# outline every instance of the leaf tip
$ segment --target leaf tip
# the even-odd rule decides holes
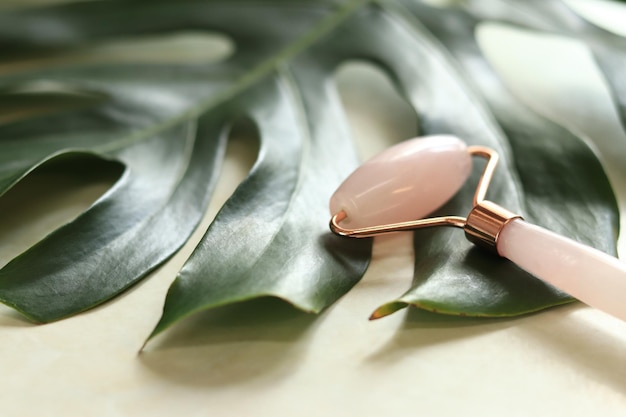
[[[370,315],[369,320],[376,320],[387,316],[399,310],[407,307],[409,305],[405,302],[398,301],[394,301],[384,304],[379,307]]]

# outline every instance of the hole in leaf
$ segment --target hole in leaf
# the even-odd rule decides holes
[[[106,96],[101,94],[77,89],[59,82],[45,81],[39,81],[20,85],[5,91],[0,91],[0,124],[10,123],[39,116],[91,107],[106,101]]]
[[[5,62],[0,65],[0,74],[49,67],[71,65],[100,64],[104,65],[130,63],[143,64],[153,63],[170,64],[210,64],[225,60],[234,53],[235,45],[231,38],[222,34],[192,31],[150,36],[132,37],[124,39],[97,43],[67,51],[39,51],[36,56],[24,56],[9,62]]]
[[[260,136],[258,128],[252,119],[246,117],[242,117],[235,120],[230,127],[228,131],[228,143],[217,185],[211,199],[208,210],[202,225],[197,229],[205,231],[217,213],[243,180],[248,176],[257,159],[260,147]],[[199,240],[204,232],[196,237]]]
[[[565,37],[532,32],[497,23],[486,23],[478,26],[476,36],[481,48],[492,67],[517,97],[537,111],[545,115],[549,114],[563,122],[586,124],[594,119],[587,102],[594,89],[601,88],[603,83],[591,58],[588,49],[581,43]]]
[[[54,230],[76,218],[112,187],[122,175],[125,167],[120,163],[103,160],[94,156],[83,154],[71,154],[58,157],[37,168],[0,198],[0,267],[5,265],[9,260],[30,247]]]
[[[596,0],[592,1],[586,0],[564,0],[566,4],[572,8],[575,12],[596,25],[620,35],[626,36],[626,25],[623,24],[626,20],[626,6],[622,3],[611,0]]]
[[[335,80],[342,100],[356,145],[361,159],[365,160],[394,144],[417,135],[417,116],[410,104],[400,95],[387,74],[378,67],[368,62],[355,60],[346,62],[340,66],[336,72]]]

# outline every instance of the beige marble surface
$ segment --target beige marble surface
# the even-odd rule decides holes
[[[626,411],[626,324],[578,303],[539,314],[510,320],[459,320],[407,310],[374,322],[366,321],[369,314],[380,304],[402,293],[411,284],[412,258],[409,235],[387,237],[376,241],[373,264],[362,281],[347,295],[317,318],[297,312],[277,302],[260,301],[201,314],[179,324],[149,344],[142,354],[137,353],[159,317],[167,287],[216,212],[255,159],[241,137],[232,141],[218,190],[200,229],[177,256],[121,298],[77,317],[42,326],[31,326],[6,307],[0,307],[0,415],[7,416],[303,416],[370,416],[393,415],[452,416],[623,416]],[[626,214],[626,139],[608,100],[608,95],[585,50],[567,40],[532,35],[496,26],[486,26],[480,34],[491,59],[518,95],[543,113],[568,125],[594,143],[606,165],[620,200],[622,214]],[[2,259],[23,249],[54,227],[79,213],[110,185],[110,179],[76,180],[57,178],[64,186],[37,205],[29,205],[31,192],[47,190],[47,181],[35,177],[0,204],[18,217],[0,220]],[[414,124],[409,111],[390,92],[386,80],[374,69],[354,62],[341,69],[339,77],[361,152],[365,158],[410,133]],[[543,49],[526,48],[513,55],[513,43],[541,42]],[[609,142],[621,141],[619,152],[607,152]],[[570,97],[584,94],[588,107]],[[623,238],[620,253],[626,256]]]

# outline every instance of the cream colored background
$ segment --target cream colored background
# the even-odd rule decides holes
[[[289,416],[358,416],[405,415],[440,416],[623,416],[626,412],[626,324],[579,304],[511,320],[459,320],[406,310],[377,322],[366,321],[374,308],[407,290],[413,273],[409,235],[376,240],[373,264],[362,281],[350,293],[318,317],[306,316],[275,302],[256,302],[194,316],[149,344],[140,356],[139,349],[159,317],[167,288],[209,222],[253,162],[254,154],[246,149],[246,138],[232,138],[218,191],[204,220],[188,246],[144,282],[115,301],[77,317],[44,326],[31,326],[6,307],[0,307],[0,416]],[[585,49],[569,40],[523,33],[491,24],[479,32],[491,60],[517,94],[543,114],[564,123],[593,142],[609,170],[624,215],[626,206],[626,140],[602,82]],[[111,184],[105,181],[83,181],[57,177],[53,193],[47,181],[34,177],[0,203],[4,218],[0,222],[0,258],[3,262],[85,208]],[[342,68],[338,77],[363,158],[410,134],[415,122],[381,74],[365,64],[353,63]],[[622,8],[599,17],[609,24],[626,21]],[[611,9],[589,9],[590,1],[576,0],[573,4],[591,14]],[[42,193],[47,196],[42,204],[30,196]],[[620,253],[626,254],[623,238]]]

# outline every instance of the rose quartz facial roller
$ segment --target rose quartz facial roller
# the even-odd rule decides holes
[[[331,230],[338,235],[357,238],[434,226],[451,226],[463,228],[469,240],[510,260],[531,274],[561,289],[585,303],[626,321],[626,264],[605,253],[526,222],[519,216],[489,201],[484,198],[498,159],[497,153],[488,147],[469,146],[454,136],[440,135],[408,140],[388,149],[366,162],[349,176],[334,193],[330,200]],[[474,207],[466,218],[455,216],[423,218],[442,205],[457,192],[469,177],[472,165],[472,156],[482,156],[488,160],[474,196]]]

